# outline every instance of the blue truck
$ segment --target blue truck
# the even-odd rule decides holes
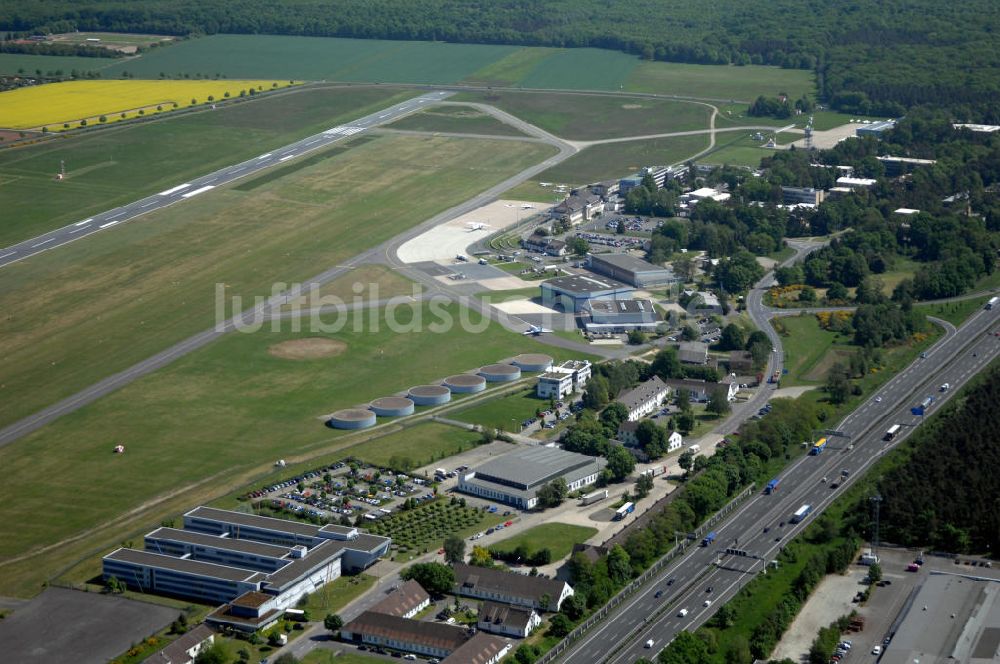
[[[702,541],[702,546],[705,547],[709,546],[716,538],[716,534],[713,530],[705,536]]]
[[[767,483],[765,490],[765,494],[770,494],[774,493],[777,489],[780,483],[780,478],[774,478]]]

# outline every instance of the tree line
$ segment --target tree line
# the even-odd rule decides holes
[[[302,0],[274,3],[252,0],[238,4],[187,0],[28,0],[1,0],[0,29],[16,32],[94,30],[182,35],[229,33],[371,38],[561,47],[593,47],[622,51],[647,60],[739,66],[759,64],[814,71],[821,96],[835,108],[847,112],[901,116],[906,109],[921,104],[948,106],[983,121],[1000,116],[1000,28],[990,0],[960,0],[944,4],[930,0],[888,4],[873,0],[777,0],[749,5],[735,0],[721,0],[710,9],[681,0],[604,2],[597,0],[498,1],[485,3],[469,0],[372,0],[363,4],[345,0]]]

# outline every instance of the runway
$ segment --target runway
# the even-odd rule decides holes
[[[259,156],[218,170],[202,177],[181,183],[155,194],[93,216],[0,250],[0,268],[133,220],[141,216],[193,198],[240,179],[257,174],[267,169],[350,138],[414,112],[427,105],[439,102],[455,93],[447,91],[433,91],[375,112],[344,125],[339,125]]]

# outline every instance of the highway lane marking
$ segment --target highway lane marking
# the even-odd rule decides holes
[[[94,220],[92,219],[94,218],[89,218],[85,220],[74,224],[76,226],[82,226],[87,224]]]
[[[100,229],[102,229],[113,226],[119,223],[124,220],[116,220],[99,226]]]
[[[168,196],[172,194],[180,191],[191,186],[190,183],[186,183],[174,187],[159,193],[158,195],[163,196]]]
[[[31,248],[35,248],[51,242],[57,238],[53,237],[52,237],[47,239],[33,245],[31,245]]]
[[[139,206],[142,208],[147,208],[158,203],[158,201],[154,200],[141,205]]]
[[[88,229],[84,227],[80,227],[69,231],[70,234],[74,234]]]
[[[11,252],[4,254],[0,255],[0,259],[15,255],[18,252],[14,251],[16,252]]]
[[[383,119],[389,116],[389,114],[384,114],[379,116],[379,119]]]
[[[212,185],[206,185],[197,189],[186,193],[181,196],[186,199],[187,199],[213,189],[215,187]]]

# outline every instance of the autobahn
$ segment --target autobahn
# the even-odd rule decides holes
[[[454,93],[443,90],[435,90],[378,111],[343,125],[339,125],[245,161],[219,169],[211,173],[119,207],[109,210],[0,250],[0,268],[37,254],[69,243],[208,192],[215,188],[252,175],[285,162],[350,138],[414,112],[427,105],[440,102]]]
[[[958,389],[1000,353],[1000,315],[995,311],[980,310],[957,330],[949,330],[944,338],[892,379],[840,423],[823,454],[799,458],[782,473],[780,489],[773,495],[755,495],[714,528],[718,539],[705,548],[692,541],[677,563],[669,566],[600,625],[585,635],[558,661],[585,664],[600,662],[615,664],[630,663],[643,656],[651,657],[668,644],[681,630],[694,630],[708,620],[716,610],[772,561],[785,543],[812,522],[836,497],[893,446],[906,438],[921,421],[909,410],[927,396],[935,396],[931,414]],[[812,505],[812,513],[800,524],[790,524],[791,515],[803,504]],[[904,427],[891,444],[882,439],[889,426],[897,423]],[[841,489],[831,489],[831,483],[844,469],[849,473]],[[749,556],[727,555],[728,548],[744,550]],[[952,389],[940,392],[940,386],[947,381]],[[688,609],[687,616],[678,616],[681,609]],[[651,638],[652,648],[644,647]]]

